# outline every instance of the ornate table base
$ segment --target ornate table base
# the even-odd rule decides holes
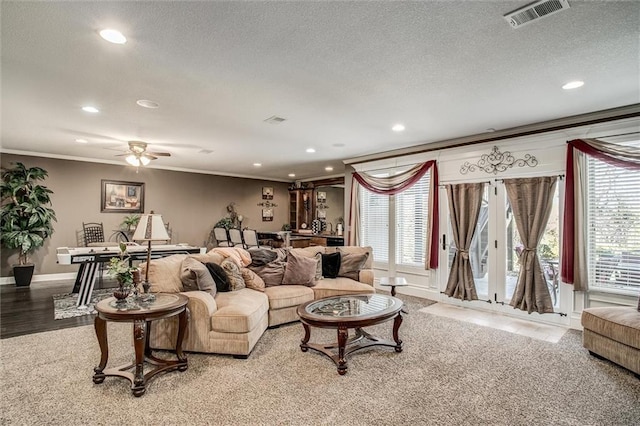
[[[346,374],[347,370],[346,356],[358,350],[373,346],[382,346],[393,347],[396,352],[402,352],[402,340],[400,340],[398,332],[403,319],[399,312],[394,318],[393,331],[393,340],[383,339],[370,334],[359,327],[355,327],[355,335],[349,339],[348,334],[348,326],[341,325],[337,327],[337,342],[326,345],[312,343],[308,343],[310,339],[310,325],[301,320],[303,326],[305,331],[305,335],[301,342],[300,347],[303,352],[307,352],[309,348],[324,354],[334,361],[337,367],[337,370],[340,375]]]

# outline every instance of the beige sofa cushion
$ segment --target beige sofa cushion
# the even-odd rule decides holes
[[[613,340],[640,350],[640,314],[635,307],[598,307],[592,308],[584,309],[581,318],[581,322],[584,328]]]
[[[352,280],[352,279],[341,277],[333,279],[324,279],[320,281],[312,288],[315,294],[315,299],[318,299],[326,297],[352,294],[375,293],[375,289],[371,285]]]
[[[177,254],[172,256],[151,260],[149,268],[149,272],[150,292],[157,292],[176,293],[183,291],[183,285],[181,279],[182,261],[188,256],[184,254]],[[144,278],[146,262],[140,265],[140,269]]]
[[[259,325],[261,320],[269,308],[269,303],[266,294],[245,288],[237,291],[225,292],[218,293],[215,299],[217,306],[217,310],[211,318],[211,326],[213,331],[225,333],[247,333]]]
[[[225,257],[219,254],[212,251],[207,252],[209,253],[201,254],[192,254],[188,256],[197,260],[204,264],[207,263],[215,263],[220,265],[225,258]]]
[[[269,309],[274,310],[296,306],[314,299],[314,292],[311,288],[299,285],[281,285],[283,286],[268,287],[265,289],[265,293],[268,297],[269,301]]]

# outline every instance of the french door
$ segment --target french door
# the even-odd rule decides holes
[[[509,305],[515,290],[520,269],[519,256],[524,248],[520,239],[516,224],[504,185],[500,180],[493,180],[485,184],[482,203],[474,236],[469,252],[469,256],[478,297],[477,301],[462,301],[442,294],[442,301],[462,306],[488,310],[501,311],[518,316],[523,315],[527,316],[526,312],[515,310]],[[538,247],[538,253],[552,301],[556,312],[565,312],[561,289],[559,273],[560,235],[560,203],[564,188],[563,182],[559,180],[554,197],[552,211],[543,237]],[[441,227],[444,231],[441,236],[441,266],[439,275],[440,291],[445,291],[450,269],[456,249],[453,241],[446,189],[441,187]],[[549,314],[541,315],[536,314],[534,320],[539,319],[545,322],[564,323],[560,315]]]

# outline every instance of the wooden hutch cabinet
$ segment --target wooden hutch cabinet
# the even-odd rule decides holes
[[[313,218],[315,206],[313,188],[296,188],[289,191],[289,221],[292,231],[297,231],[301,229],[302,224],[306,224],[307,229],[310,229]]]

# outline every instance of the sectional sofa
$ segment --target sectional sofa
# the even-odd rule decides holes
[[[150,265],[149,276],[152,292],[180,292],[189,298],[188,306],[190,315],[186,336],[183,343],[183,350],[187,351],[233,355],[242,358],[246,358],[267,328],[299,320],[295,310],[300,304],[316,299],[337,295],[374,293],[371,248],[350,246],[340,247],[329,247],[316,246],[304,248],[290,249],[296,255],[310,258],[319,257],[318,253],[329,254],[339,252],[343,254],[366,255],[366,261],[353,279],[344,277],[318,279],[313,286],[305,285],[287,284],[268,286],[261,291],[248,288],[226,292],[218,292],[214,297],[207,291],[185,291],[181,278],[182,262],[189,256],[194,257],[202,262],[223,263],[224,257],[214,251],[202,255],[176,255],[161,259],[153,260]],[[175,317],[152,322],[149,346],[154,349],[174,349],[177,335],[177,321]]]

